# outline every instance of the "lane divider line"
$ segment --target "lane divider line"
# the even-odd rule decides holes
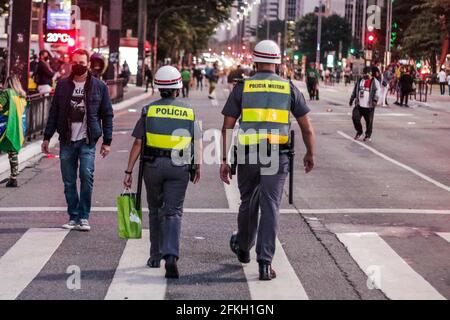
[[[348,135],[342,132],[343,131],[338,131],[338,135],[339,134],[343,137],[353,142],[358,144],[368,150],[382,158],[408,171],[412,173],[426,181],[431,183],[440,188],[448,192],[450,192],[450,187],[441,183],[426,175],[416,170],[411,167],[404,164],[396,160],[395,160],[371,147],[359,141],[356,141]]]

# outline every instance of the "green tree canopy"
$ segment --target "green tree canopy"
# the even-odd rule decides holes
[[[348,50],[351,44],[351,27],[345,19],[337,15],[322,18],[321,56],[321,62],[324,62],[326,52],[334,52],[338,53],[340,48],[340,43],[342,43],[342,52],[345,54]],[[317,30],[318,18],[313,12],[304,16],[297,24],[297,31],[296,31],[299,50],[305,54],[309,61],[315,61],[317,41]]]
[[[177,54],[181,49],[187,52],[195,53],[199,50],[206,47],[209,40],[217,26],[228,18],[233,0],[204,0],[200,1],[180,0],[148,0],[148,38],[153,42],[154,24],[155,19],[159,17],[158,30],[158,57],[169,57],[176,58]],[[137,16],[138,0],[124,0],[123,21],[123,29],[133,29],[135,34],[137,34]],[[167,12],[162,16],[160,14],[164,12]]]

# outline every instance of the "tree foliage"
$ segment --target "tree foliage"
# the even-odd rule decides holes
[[[326,52],[334,52],[339,53],[341,42],[342,44],[342,51],[344,54],[348,51],[351,44],[351,27],[345,19],[337,15],[322,18],[321,56],[321,62],[324,62]],[[317,32],[318,18],[313,12],[304,16],[297,24],[297,29],[296,31],[299,50],[305,54],[309,61],[315,61],[317,42]]]
[[[147,38],[153,42],[154,26],[155,19],[159,18],[158,27],[158,57],[169,57],[176,58],[180,50],[184,50],[187,52],[195,53],[199,50],[206,47],[209,39],[218,25],[229,17],[230,10],[233,0],[204,0],[200,1],[180,0],[148,0],[148,34]],[[138,0],[124,0],[123,19],[123,30],[132,29],[134,34],[137,34],[138,12]]]
[[[450,0],[397,0],[394,4],[393,10],[394,22],[399,26],[396,30],[398,40],[395,44],[393,50],[396,56],[401,57],[401,56],[416,59],[422,59],[428,61],[434,68],[436,60],[436,54],[440,51],[442,44],[442,40],[445,35],[442,32],[439,20],[440,15],[445,15],[447,19],[447,26],[450,26]]]

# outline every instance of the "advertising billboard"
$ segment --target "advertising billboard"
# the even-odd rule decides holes
[[[71,16],[71,12],[72,0],[47,0],[47,30],[57,30],[66,31],[72,29]]]

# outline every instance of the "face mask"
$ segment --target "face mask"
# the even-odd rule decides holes
[[[85,66],[78,64],[76,64],[72,66],[72,71],[75,76],[80,76],[84,75],[87,71],[87,66]]]

